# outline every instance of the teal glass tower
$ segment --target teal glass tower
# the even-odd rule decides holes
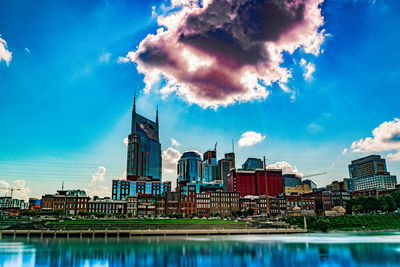
[[[158,106],[156,113],[156,122],[152,121],[136,113],[136,97],[134,97],[134,101],[132,113],[132,117],[131,132],[128,138],[127,167],[127,179],[133,181],[145,177],[151,178],[155,180],[161,180],[162,167],[161,150],[161,144],[159,139]]]

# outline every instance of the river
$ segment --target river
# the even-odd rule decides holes
[[[94,266],[98,267],[119,266],[154,266],[158,267],[167,266],[215,266],[219,267],[232,266],[294,266],[298,267],[315,266],[400,266],[400,233],[395,233],[340,233],[318,234],[264,235],[221,236],[211,237],[195,237],[141,238],[132,240],[124,239],[94,239],[69,239],[71,240],[61,239],[29,240],[1,240],[0,245],[0,267],[35,266],[80,266],[85,267]]]

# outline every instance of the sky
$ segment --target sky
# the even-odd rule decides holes
[[[399,78],[400,2],[393,0],[329,0],[263,1],[259,0],[209,1],[170,0],[128,1],[64,1],[60,0],[20,1],[0,0],[0,188],[12,186],[22,189],[13,193],[20,198],[37,197],[61,189],[63,181],[65,189],[85,189],[89,195],[110,195],[112,179],[125,177],[127,147],[124,142],[130,131],[130,120],[134,91],[137,97],[137,113],[154,120],[157,104],[159,108],[160,136],[163,153],[163,180],[175,181],[176,175],[175,165],[184,151],[193,150],[204,152],[217,144],[218,159],[232,150],[232,139],[238,167],[249,157],[266,157],[268,165],[283,167],[285,171],[305,174],[328,173],[312,178],[320,187],[348,176],[348,165],[352,160],[371,154],[381,155],[387,159],[388,170],[395,175],[400,176],[400,149]],[[0,189],[0,195],[10,194],[8,190]]]

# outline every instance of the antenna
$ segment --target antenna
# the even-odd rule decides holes
[[[232,151],[234,154],[234,141],[232,137]]]
[[[217,141],[215,145],[215,151],[217,148]]]
[[[62,192],[64,189],[64,182],[62,180]]]

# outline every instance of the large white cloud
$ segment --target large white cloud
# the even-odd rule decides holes
[[[162,171],[163,181],[171,181],[173,188],[176,184],[177,172],[177,166],[178,162],[181,157],[181,153],[177,150],[171,147],[170,146],[167,150],[163,151],[162,156]]]
[[[13,188],[17,189],[13,191],[13,193],[12,197],[15,199],[21,199],[25,201],[29,201],[29,195],[31,191],[27,186],[26,188],[26,181],[24,180],[14,180],[12,184],[10,184],[3,180],[0,180],[0,191],[0,195],[2,196],[7,195],[5,196],[10,196],[11,192],[10,189]],[[2,189],[5,188],[7,189]]]
[[[0,37],[0,63],[3,59],[5,61],[7,65],[9,64],[12,58],[12,53],[8,50],[7,43],[4,39],[1,38],[1,34]]]
[[[85,190],[88,195],[88,196],[92,197],[96,196],[101,197],[111,197],[111,182],[105,180],[106,168],[103,166],[99,166],[96,172],[92,174],[90,182]]]
[[[282,170],[282,174],[294,174],[298,177],[304,177],[304,174],[298,171],[297,167],[295,165],[294,167],[289,163],[285,161],[280,161],[282,162],[277,162],[273,164],[268,165],[266,168],[269,169],[280,169]]]
[[[263,140],[267,137],[260,134],[262,133],[258,133],[254,131],[248,131],[244,133],[243,133],[241,137],[238,142],[238,145],[241,147],[245,147],[252,146],[263,141]]]
[[[136,50],[130,52],[124,57],[119,57],[119,62],[136,62],[138,72],[144,73],[145,90],[147,94],[162,78],[166,85],[159,91],[165,95],[175,93],[183,97],[187,102],[197,104],[205,108],[223,106],[235,103],[267,98],[269,94],[269,86],[276,82],[286,92],[292,92],[286,85],[292,76],[291,70],[282,66],[284,50],[292,55],[299,48],[304,53],[319,55],[321,45],[326,37],[321,27],[324,22],[320,7],[323,0],[208,0],[199,5],[199,1],[188,0],[172,1],[171,6],[177,8],[158,17],[159,28],[156,34],[149,34],[139,45]],[[310,77],[315,68],[310,62],[306,67],[306,78]]]
[[[372,132],[372,137],[368,137],[359,140],[352,143],[351,148],[353,152],[367,153],[382,152],[393,152],[388,154],[388,159],[394,161],[400,161],[400,118],[396,118],[392,121],[387,121],[383,123],[376,128]]]

